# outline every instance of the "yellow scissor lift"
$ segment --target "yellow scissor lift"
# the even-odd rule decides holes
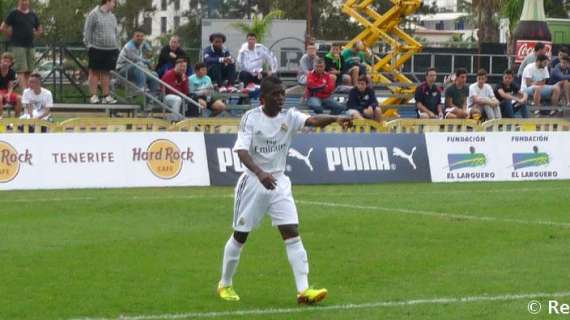
[[[405,104],[413,97],[415,90],[413,82],[400,72],[401,67],[416,53],[422,50],[422,45],[405,32],[399,27],[402,17],[412,14],[420,8],[422,0],[390,0],[394,6],[382,14],[373,9],[374,0],[346,0],[342,7],[342,12],[353,18],[364,27],[363,31],[345,46],[350,49],[357,41],[361,41],[368,48],[373,48],[377,41],[382,40],[391,48],[383,58],[374,54],[374,60],[370,72],[373,84],[385,84],[393,95],[382,102],[384,106]],[[392,81],[382,73],[389,73],[393,77]]]

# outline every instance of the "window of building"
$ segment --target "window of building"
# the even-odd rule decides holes
[[[161,10],[167,10],[167,3],[168,5],[167,1],[169,0],[161,0]]]
[[[152,34],[152,18],[150,17],[144,17],[143,21],[143,25],[142,28],[145,33],[145,34],[149,35]]]
[[[444,30],[445,25],[444,22],[445,21],[440,21],[435,25],[435,29],[438,30]]]
[[[167,33],[167,17],[161,17],[161,33]]]
[[[180,0],[175,0],[174,3],[174,8],[176,11],[180,10]]]
[[[175,16],[174,19],[174,29],[178,29],[180,25],[180,18],[179,16]]]

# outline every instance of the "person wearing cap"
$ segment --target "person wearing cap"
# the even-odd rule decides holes
[[[236,77],[236,70],[235,61],[228,50],[224,46],[227,37],[221,33],[212,33],[209,38],[211,45],[205,48],[203,54],[203,60],[207,67],[208,71],[208,75],[212,80],[213,83],[218,86],[220,92],[231,91],[238,90],[233,87]]]

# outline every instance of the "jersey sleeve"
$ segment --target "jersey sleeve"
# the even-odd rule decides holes
[[[22,95],[21,102],[21,103],[25,105],[30,103],[30,91],[29,89],[25,89]]]
[[[50,108],[54,107],[53,106],[53,97],[51,92],[46,90],[45,95],[45,103],[46,103],[45,107]]]
[[[253,121],[249,119],[251,116],[251,114],[246,114],[242,119],[240,125],[236,141],[232,151],[236,152],[239,150],[249,150],[252,143],[253,135]]]
[[[289,118],[290,123],[289,124],[291,128],[294,128],[294,131],[298,131],[305,127],[305,124],[307,120],[310,116],[297,110],[298,109],[292,109],[291,114]]]

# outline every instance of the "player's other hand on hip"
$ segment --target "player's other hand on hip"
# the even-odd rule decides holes
[[[260,181],[266,189],[270,190],[274,190],[276,188],[277,184],[277,180],[270,174],[262,171],[257,176]]]
[[[343,129],[347,129],[353,126],[353,117],[351,116],[340,116],[337,118],[337,122]]]

